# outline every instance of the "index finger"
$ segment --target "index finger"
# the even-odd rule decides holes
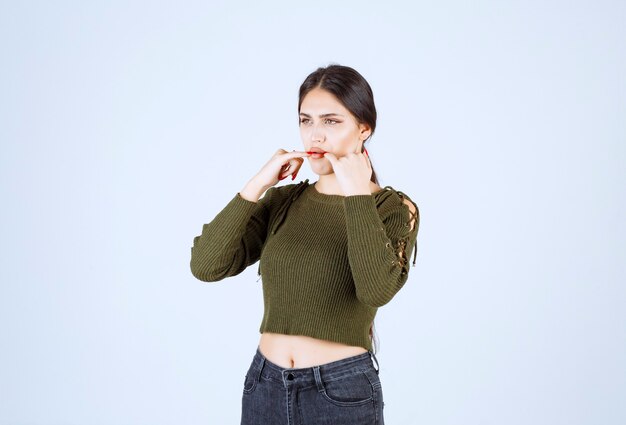
[[[306,156],[310,156],[310,154],[304,151],[295,151],[294,149],[294,151],[282,154],[283,155],[288,157],[289,159],[294,158]]]

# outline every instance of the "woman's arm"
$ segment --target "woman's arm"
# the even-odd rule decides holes
[[[203,225],[201,235],[194,238],[191,250],[191,258],[190,265],[192,274],[199,280],[207,282],[215,282],[241,273],[245,268],[254,263],[260,258],[260,253],[266,238],[268,222],[270,217],[271,205],[276,191],[276,187],[270,187],[263,198],[256,202],[243,198],[239,192],[233,197],[223,210],[219,212],[211,222]]]
[[[194,237],[190,263],[192,274],[200,280],[208,282],[216,281],[241,273],[245,268],[258,260],[267,235],[267,228],[273,209],[282,200],[277,195],[296,185],[286,185],[278,189],[275,184],[289,175],[296,176],[304,161],[303,158],[311,155],[302,151],[287,152],[283,149],[279,149],[262,168],[210,223],[203,225],[202,235]],[[261,188],[268,188],[265,196],[256,203]]]
[[[375,307],[379,307],[389,302],[402,287],[407,280],[409,271],[409,256],[415,247],[419,225],[419,209],[405,194],[394,196],[388,201],[392,203],[381,216],[377,208],[374,195],[354,195],[345,197],[344,204],[348,238],[348,256],[358,298],[362,303]]]

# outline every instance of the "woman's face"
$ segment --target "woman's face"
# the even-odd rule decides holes
[[[305,151],[318,150],[332,153],[339,158],[351,152],[360,153],[363,141],[370,135],[370,127],[366,124],[359,124],[354,116],[329,92],[319,88],[314,88],[306,95],[301,104],[300,111],[300,133]],[[329,174],[333,173],[332,165],[329,160],[320,155],[310,155],[308,159],[314,172],[319,175]]]

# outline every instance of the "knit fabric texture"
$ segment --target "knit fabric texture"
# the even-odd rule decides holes
[[[258,273],[263,281],[264,315],[258,331],[294,335],[302,335],[372,349],[370,327],[379,307],[388,303],[408,280],[410,253],[417,253],[417,236],[419,225],[419,208],[407,195],[388,186],[373,194],[347,196],[323,194],[307,181],[269,188],[257,203],[244,199],[237,193],[211,222],[203,225],[201,235],[195,237],[191,251],[191,272],[197,279],[207,282],[215,282],[241,273],[245,268],[259,261]],[[413,215],[403,199],[410,201],[416,209]]]

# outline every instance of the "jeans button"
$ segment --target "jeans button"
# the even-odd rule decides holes
[[[287,376],[288,381],[289,380],[293,380],[294,379],[294,375],[291,373],[290,372]]]

